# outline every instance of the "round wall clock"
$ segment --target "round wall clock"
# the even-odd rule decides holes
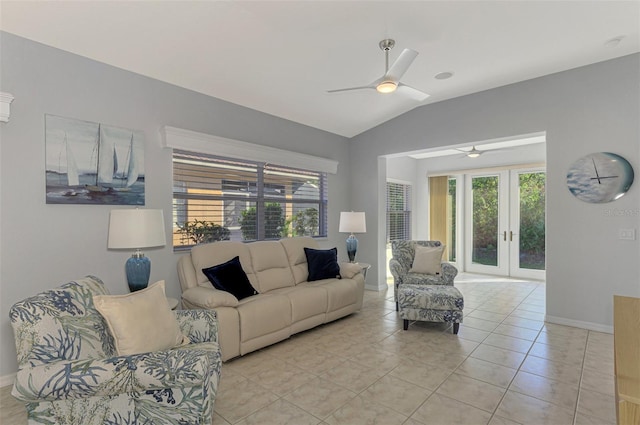
[[[607,152],[599,152],[587,155],[575,161],[568,170],[567,177],[567,185],[571,193],[582,201],[593,203],[604,203],[613,201],[624,195],[632,185],[634,178],[633,168],[627,160],[619,155]]]

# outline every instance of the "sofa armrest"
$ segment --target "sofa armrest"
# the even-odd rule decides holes
[[[236,307],[238,304],[238,299],[230,293],[216,289],[212,285],[211,287],[197,286],[183,291],[182,298],[190,305],[194,305],[201,309],[213,309],[217,307]]]
[[[182,333],[187,336],[192,344],[211,342],[218,342],[218,326],[217,313],[212,310],[179,310],[175,312]]]
[[[392,275],[394,279],[394,284],[400,284],[402,280],[402,276],[403,276],[409,271],[402,264],[401,262],[394,258],[389,261],[389,268]]]
[[[104,396],[160,390],[168,388],[186,388],[200,385],[214,373],[220,373],[221,363],[219,345],[215,342],[197,344],[191,344],[174,349],[128,356],[119,356],[106,359],[87,359],[55,362],[24,368],[18,371],[12,392],[13,397],[25,402],[36,402],[83,398],[95,396]]]
[[[355,263],[345,262],[339,263],[340,269],[340,276],[343,278],[351,279],[357,275],[358,273],[362,273],[362,266]]]
[[[451,264],[447,262],[441,262],[441,272],[442,280],[448,285],[454,285],[454,279],[458,273],[457,268]]]

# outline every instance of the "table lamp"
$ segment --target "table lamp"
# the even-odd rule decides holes
[[[340,212],[339,232],[346,233],[350,233],[350,234],[346,241],[347,254],[350,262],[354,263],[358,245],[358,241],[354,234],[355,233],[366,233],[366,227],[365,212]]]
[[[108,245],[108,249],[135,249],[134,254],[126,261],[125,268],[128,284],[131,292],[146,288],[148,284],[150,275],[150,261],[140,249],[145,248],[164,246],[166,242],[163,213],[161,209],[137,209],[125,209],[111,210],[110,215]]]

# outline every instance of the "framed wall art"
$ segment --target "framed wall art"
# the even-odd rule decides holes
[[[46,204],[53,204],[145,205],[144,136],[143,131],[121,128],[103,124],[45,114],[46,180]]]

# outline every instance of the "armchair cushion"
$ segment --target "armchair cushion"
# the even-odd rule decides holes
[[[444,251],[444,244],[436,247],[420,246],[415,246],[415,253],[411,268],[408,272],[412,273],[418,273],[436,275],[441,272],[441,267],[442,255]]]
[[[124,295],[94,295],[93,300],[95,307],[104,318],[113,337],[117,353],[122,356],[168,349],[189,342],[188,338],[182,334],[175,317],[168,304],[165,294],[165,281],[159,281],[142,290]]]

